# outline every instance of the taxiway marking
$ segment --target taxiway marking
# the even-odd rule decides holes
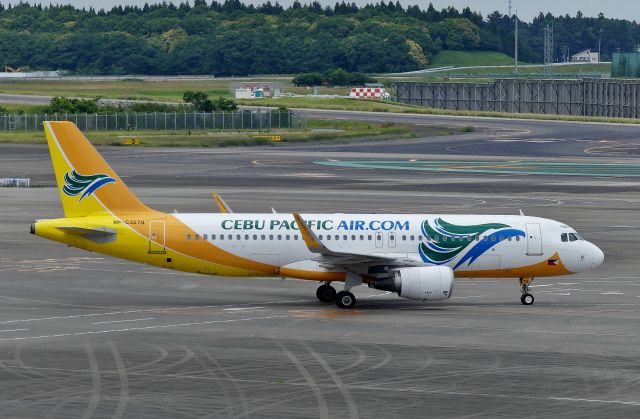
[[[97,322],[90,323],[93,325],[103,324],[114,323],[133,322],[140,321],[144,321],[155,320],[155,318],[143,318],[141,319],[135,319],[117,320]]]

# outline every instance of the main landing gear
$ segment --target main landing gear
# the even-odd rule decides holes
[[[337,307],[346,309],[355,307],[356,302],[356,298],[354,294],[348,290],[338,292],[331,286],[329,281],[327,281],[317,289],[316,294],[318,300],[324,303],[330,303],[335,302]]]
[[[530,293],[529,294],[529,289],[530,285],[534,278],[520,278],[520,283],[522,295],[521,298],[521,303],[524,305],[529,305],[533,304],[534,300],[534,296]]]
[[[336,290],[330,284],[330,282],[326,282],[326,283],[320,286],[316,291],[316,295],[319,300],[324,303],[331,303],[335,301],[336,297]]]
[[[349,291],[341,291],[337,293],[335,301],[337,306],[340,308],[351,308],[355,306],[356,300],[354,294]]]

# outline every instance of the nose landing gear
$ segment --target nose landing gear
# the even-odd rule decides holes
[[[529,292],[529,287],[534,278],[532,277],[530,278],[520,278],[520,283],[522,295],[521,298],[521,303],[524,305],[529,305],[533,304],[534,300],[535,300],[533,295]]]

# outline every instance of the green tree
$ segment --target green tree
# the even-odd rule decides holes
[[[82,114],[96,113],[100,110],[97,104],[97,100],[81,99],[62,97],[54,97],[45,111],[47,113],[59,113]]]
[[[228,112],[237,110],[237,104],[232,100],[221,96],[213,102],[215,112],[216,111],[223,111]]]
[[[208,99],[208,94],[202,92],[190,91],[186,91],[183,95],[184,102],[191,104],[195,110],[202,112],[212,112],[214,109],[214,105],[212,101]]]
[[[309,73],[301,74],[295,77],[291,82],[296,86],[317,86],[322,85],[325,81],[324,77],[321,73],[315,72],[313,73]]]

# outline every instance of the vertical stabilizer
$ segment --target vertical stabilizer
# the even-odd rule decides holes
[[[75,124],[66,121],[44,122],[44,127],[53,165],[65,217],[78,217],[114,213],[137,213],[150,211],[126,186],[120,178],[102,157]]]

